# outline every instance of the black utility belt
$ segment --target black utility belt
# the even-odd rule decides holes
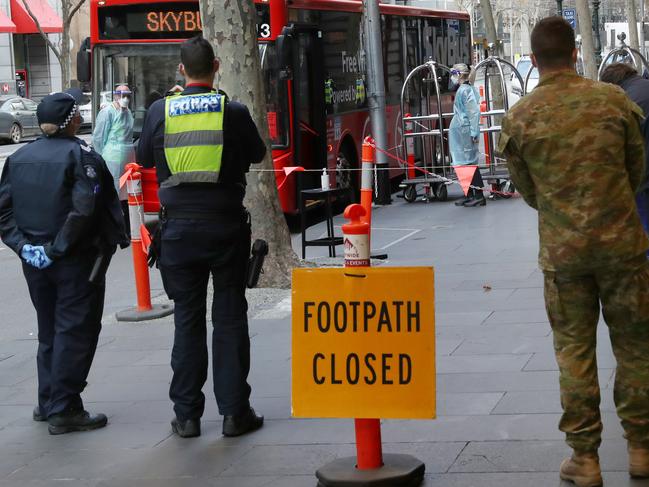
[[[239,216],[242,218],[246,216],[247,212],[244,208],[218,211],[197,211],[177,209],[170,209],[162,207],[160,211],[160,220],[177,219],[185,219],[208,220],[221,220],[225,217]]]

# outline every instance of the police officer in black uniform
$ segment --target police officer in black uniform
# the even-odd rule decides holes
[[[204,411],[205,398],[201,390],[207,378],[208,356],[206,341],[206,303],[208,282],[211,273],[214,287],[212,310],[213,334],[212,341],[214,390],[220,414],[224,415],[223,432],[224,436],[237,436],[260,428],[264,420],[250,406],[249,400],[251,389],[247,381],[250,365],[250,348],[245,291],[247,267],[250,251],[250,223],[243,201],[249,164],[262,162],[266,148],[246,107],[240,103],[227,101],[225,95],[213,89],[214,78],[219,66],[210,43],[199,36],[182,43],[180,71],[187,81],[184,91],[153,103],[146,116],[138,146],[138,161],[145,167],[156,166],[161,206],[161,233],[158,262],[167,294],[175,303],[175,337],[171,360],[173,375],[170,390],[176,416],[172,421],[172,430],[182,438],[200,436],[200,419]]]
[[[37,313],[39,346],[37,358],[38,374],[38,404],[32,413],[35,421],[48,421],[50,434],[97,429],[108,424],[104,414],[91,415],[85,410],[80,394],[84,389],[99,337],[104,302],[105,272],[116,245],[128,246],[118,198],[109,172],[103,159],[75,135],[81,123],[77,100],[70,93],[55,93],[44,98],[37,108],[37,118],[44,136],[18,150],[6,160],[0,181],[0,236],[3,242],[21,257],[31,298]]]

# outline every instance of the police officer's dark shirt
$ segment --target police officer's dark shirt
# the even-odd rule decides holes
[[[115,245],[128,246],[118,197],[110,174],[103,159],[83,141],[75,137],[63,136],[48,137],[44,136],[18,150],[6,160],[0,183],[0,234],[5,244],[19,254],[24,244],[43,245],[48,256],[54,260],[67,256],[74,252],[95,251],[99,248],[113,252]]]
[[[266,152],[266,148],[246,106],[238,102],[228,101],[224,114],[224,139],[219,184],[183,184],[166,188],[160,188],[159,197],[161,205],[170,210],[176,209],[184,211],[209,212],[231,212],[235,216],[242,210],[245,193],[246,177],[250,164],[260,163]],[[139,163],[145,167],[156,167],[158,183],[162,184],[171,175],[164,152],[165,99],[153,103],[147,112],[138,145],[137,156]],[[211,92],[207,86],[188,86],[181,96]]]

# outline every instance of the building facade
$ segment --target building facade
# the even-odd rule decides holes
[[[54,45],[59,45],[62,26],[60,3],[56,1],[40,0],[0,0],[0,94],[18,94],[38,101],[51,92],[61,90],[61,70],[58,60],[39,31],[29,11],[35,16],[41,28]],[[29,8],[25,8],[25,2]]]

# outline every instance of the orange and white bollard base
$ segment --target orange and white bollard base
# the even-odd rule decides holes
[[[357,456],[337,459],[315,471],[319,487],[352,487],[356,486],[371,487],[414,487],[420,485],[423,481],[425,470],[425,463],[410,455],[400,454],[382,454],[380,419],[356,418],[355,429]],[[345,257],[345,267],[355,269],[361,272],[363,267],[370,267],[370,224],[367,220],[366,210],[362,205],[352,204],[346,208],[343,216],[351,221],[342,226]]]
[[[137,300],[137,306],[116,313],[117,321],[138,322],[165,317],[173,313],[173,306],[165,304],[151,305],[149,270],[147,263],[147,255],[142,242],[142,230],[144,226],[144,202],[141,179],[140,166],[134,163],[127,165],[126,170],[129,175],[126,182],[128,197],[131,237],[131,247],[133,258]]]

